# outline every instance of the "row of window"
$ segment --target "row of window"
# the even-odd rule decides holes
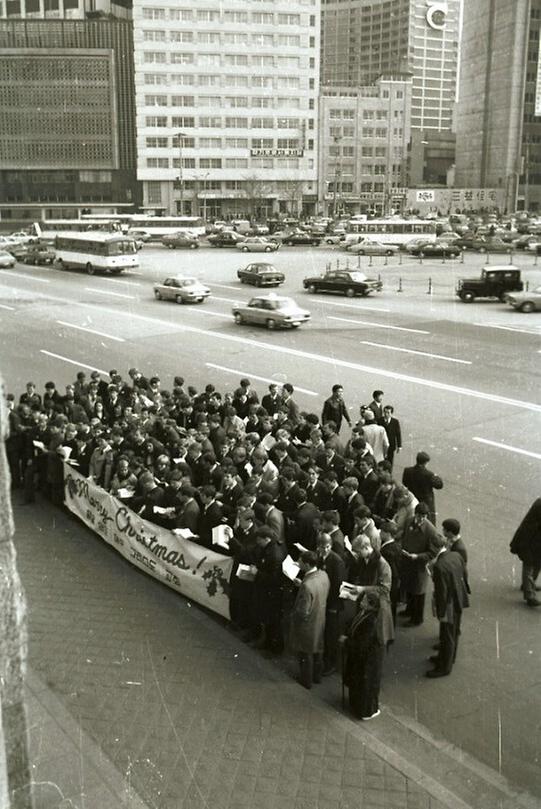
[[[143,31],[143,42],[168,42],[185,43],[233,45],[267,44],[282,47],[290,47],[299,48],[306,45],[306,41],[298,34],[269,34],[238,32],[199,31],[201,32],[153,29]],[[315,48],[315,37],[309,36],[308,41],[308,47]]]
[[[260,56],[242,53],[197,52],[185,52],[158,50],[160,51],[144,51],[143,60],[145,64],[177,64],[221,67],[220,66],[238,67],[261,66],[263,63]],[[274,65],[281,69],[300,69],[301,65],[300,57],[283,55],[274,57]],[[274,41],[268,42],[256,42],[252,44],[262,47],[267,46],[274,47]],[[309,65],[311,69],[315,68],[315,57],[309,57]],[[272,34],[270,37],[273,41]]]
[[[300,169],[300,158],[255,158],[202,158],[197,159],[189,157],[170,159],[166,157],[146,157],[146,168],[157,168],[164,169],[171,168],[196,169],[237,169],[258,168],[271,169],[275,168],[286,169]],[[314,159],[308,159],[307,168],[314,169]]]
[[[199,116],[197,126],[201,128],[209,128],[216,129],[221,128],[246,129],[301,129],[305,124],[305,119],[285,117],[274,118],[270,117],[227,117],[223,118],[219,116]],[[172,116],[169,122],[168,116],[146,116],[145,127],[164,128],[172,127],[177,128],[195,128],[196,124],[195,116]],[[308,119],[307,123],[310,130],[314,130],[314,119]]]
[[[292,109],[301,109],[301,103],[299,96],[256,96],[252,97],[244,96],[208,96],[178,95],[167,96],[162,94],[144,95],[144,104],[148,107],[194,107],[237,108],[265,108],[270,109],[284,107]],[[315,109],[315,98],[308,98],[308,109]]]
[[[220,73],[211,74],[159,73],[144,73],[144,80],[145,85],[207,87],[215,86],[233,87],[237,88],[260,87],[282,89],[300,89],[300,76],[283,75],[275,76],[264,76],[236,74],[232,75],[224,75]],[[314,89],[315,84],[314,79],[310,77],[309,82],[310,89]]]
[[[223,148],[225,143],[225,148],[280,149],[298,149],[303,148],[299,139],[295,138],[279,138],[275,140],[271,138],[235,138],[208,137],[197,139],[197,148]],[[145,138],[147,148],[174,148],[179,146],[178,137],[154,136]],[[196,148],[196,138],[190,137],[182,137],[182,149]],[[307,144],[307,150],[313,150],[314,142],[311,138]]]
[[[235,24],[270,25],[285,25],[297,27],[301,25],[301,15],[297,13],[275,13],[266,11],[262,12],[249,12],[240,10],[204,9],[184,8],[174,9],[143,7],[143,19],[150,20],[165,20],[231,23]],[[316,15],[310,15],[309,22],[312,27],[316,25]]]

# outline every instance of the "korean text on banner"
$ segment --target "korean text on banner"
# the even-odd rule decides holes
[[[175,535],[170,531],[140,518],[125,505],[65,463],[64,468],[65,503],[70,511],[134,565],[148,573],[188,598],[229,619],[229,583],[232,567],[232,559]]]

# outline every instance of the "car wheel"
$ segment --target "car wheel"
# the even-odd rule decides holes
[[[190,249],[196,249],[198,248],[198,244],[196,243],[192,243],[189,245]]]
[[[535,308],[534,304],[530,301],[525,301],[520,307],[520,311],[524,313],[529,313],[533,312]]]
[[[184,302],[182,295],[176,295],[175,300],[177,304],[183,304]]]
[[[479,253],[483,254],[487,252],[487,248],[483,247],[480,247],[478,250]]]
[[[249,250],[249,248],[245,246],[244,246],[241,248],[242,252],[248,252]]]
[[[392,256],[394,255],[394,251],[390,250],[387,250],[385,253],[386,256]]]
[[[269,319],[266,321],[266,325],[269,330],[274,330],[276,327],[276,321],[273,319]]]
[[[354,251],[353,250],[354,254],[361,256],[365,256],[366,254],[364,250],[360,250],[358,251]]]
[[[175,245],[171,244],[169,244],[167,245],[168,249],[175,249]]]
[[[64,267],[64,263],[62,259],[60,258],[59,258],[55,260],[59,269],[63,269]]]
[[[470,303],[474,301],[475,299],[475,295],[476,294],[471,291],[461,291],[460,296],[461,300],[466,303]]]
[[[155,290],[154,295],[155,293],[155,297],[157,300],[161,300],[162,298],[162,296],[159,290]]]
[[[289,246],[293,246],[293,242],[289,241],[283,241],[284,245]]]
[[[317,241],[312,241],[311,244],[313,246],[319,246],[319,240]]]
[[[346,297],[351,298],[352,298],[355,296],[355,292],[354,288],[347,288],[345,292]]]
[[[266,246],[265,248],[265,252],[271,252],[273,248],[269,246]]]
[[[241,314],[239,313],[235,313],[234,318],[236,324],[241,325],[244,323],[244,320]]]
[[[254,280],[254,284],[256,287],[260,287],[262,282],[261,281],[259,278],[257,278]]]
[[[312,294],[316,293],[317,291],[317,286],[314,284],[309,284],[307,288],[308,292],[309,292]]]
[[[239,280],[242,285],[243,283],[244,285],[245,281],[244,277],[239,277]]]
[[[335,242],[331,239],[326,239],[326,244],[331,245],[335,244],[333,243]]]
[[[88,275],[93,275],[95,274],[95,270],[93,266],[90,262],[88,262],[85,268]]]

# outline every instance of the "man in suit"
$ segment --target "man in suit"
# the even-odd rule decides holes
[[[272,417],[280,411],[282,401],[278,389],[278,385],[272,382],[269,386],[269,393],[264,395],[261,402],[262,407],[267,411],[268,415]]]
[[[307,550],[316,550],[317,536],[317,531],[316,522],[319,522],[320,512],[314,504],[307,501],[306,496],[306,492],[303,488],[298,488],[295,495],[295,510],[292,516],[288,533],[288,544],[291,549],[294,543],[299,543]],[[299,554],[292,554],[295,556]]]
[[[312,465],[307,467],[308,481],[306,488],[308,502],[313,503],[321,512],[330,507],[330,497],[328,489],[325,485],[319,478],[320,471],[319,467]]]
[[[212,549],[212,529],[225,521],[221,504],[216,501],[216,490],[214,486],[210,485],[206,485],[200,488],[200,497],[202,508],[198,520],[196,533],[199,537],[199,542],[207,548]]]
[[[425,598],[428,585],[428,575],[426,565],[434,559],[441,545],[439,537],[435,527],[428,519],[428,508],[425,503],[418,503],[415,509],[414,519],[406,529],[402,542],[401,584],[406,600],[406,609],[402,614],[409,618],[408,626],[416,626],[423,623]]]
[[[510,552],[517,555],[522,563],[522,585],[523,597],[529,607],[540,607],[541,603],[536,594],[538,589],[535,583],[541,570],[541,498],[537,498],[533,503],[515,533],[510,546]]]
[[[380,482],[371,465],[367,460],[361,459],[359,462],[359,470],[361,474],[361,477],[358,483],[358,490],[364,501],[370,508],[372,507]]]
[[[321,533],[327,534],[331,540],[331,550],[343,559],[345,559],[346,551],[345,547],[344,536],[339,526],[340,520],[339,513],[335,510],[330,509],[322,513],[321,518]]]
[[[343,396],[343,387],[339,383],[332,386],[332,395],[324,402],[321,419],[321,422],[324,426],[327,422],[332,421],[336,427],[336,434],[340,432],[342,421],[346,420],[351,427],[351,420]]]
[[[385,430],[388,438],[389,446],[386,459],[393,465],[394,455],[399,453],[402,446],[401,429],[400,423],[398,419],[394,417],[394,407],[391,405],[386,405],[383,409],[383,416],[379,423]]]
[[[344,467],[345,465],[343,457],[337,454],[335,448],[332,444],[325,445],[324,455],[318,458],[318,462],[323,471],[326,472],[334,471],[337,475],[339,481],[342,481],[344,477]]]
[[[380,421],[383,417],[383,403],[384,392],[381,390],[374,390],[372,396],[372,402],[367,406],[374,414],[374,421]]]
[[[349,537],[350,541],[354,539],[355,512],[360,506],[364,505],[364,499],[358,492],[358,480],[352,476],[344,479],[342,486],[346,499],[346,509],[342,516],[341,527],[343,533]]]
[[[256,549],[254,553],[254,564],[257,570],[254,582],[254,594],[255,616],[262,632],[255,642],[256,648],[266,648],[272,653],[280,653],[283,649],[282,613],[283,609],[283,590],[284,578],[282,570],[282,562],[284,558],[283,548],[277,542],[273,530],[267,526],[262,526],[256,529],[255,538]]]
[[[433,564],[432,571],[434,590],[434,603],[435,613],[440,623],[439,640],[439,648],[438,653],[430,658],[434,664],[434,668],[426,672],[426,677],[435,678],[450,675],[456,657],[461,625],[462,611],[469,606],[468,588],[466,582],[466,570],[464,561],[461,555],[455,551],[449,551],[449,540],[438,536],[434,546],[439,546],[436,558]]]
[[[326,607],[323,665],[323,674],[328,675],[336,670],[338,651],[338,642],[340,635],[340,614],[343,608],[343,601],[339,598],[340,587],[345,578],[345,564],[341,556],[332,550],[332,537],[327,533],[320,533],[317,543],[318,566],[326,572],[329,578],[330,586]]]
[[[300,412],[300,408],[293,398],[294,388],[290,383],[285,383],[282,387],[282,401],[280,410],[285,414],[289,423],[295,428],[300,422],[299,414]]]
[[[397,609],[400,598],[400,571],[402,560],[402,550],[400,545],[394,540],[397,532],[397,527],[395,523],[389,520],[384,520],[380,526],[380,535],[381,541],[380,552],[382,557],[386,560],[390,568],[392,578],[390,596],[393,621],[396,627],[397,617]]]
[[[300,668],[300,682],[305,688],[310,689],[313,683],[321,682],[322,666],[322,654],[324,650],[324,638],[326,607],[330,586],[328,575],[324,570],[318,569],[318,555],[311,551],[306,551],[301,556],[299,561],[302,572],[304,576],[299,588],[291,616],[290,642],[292,649],[298,653]]]
[[[345,513],[347,509],[347,497],[342,486],[339,485],[337,475],[333,470],[324,474],[324,482],[328,489],[329,493],[329,510],[335,510],[339,516],[339,521],[341,525]]]
[[[285,542],[285,521],[283,513],[277,508],[274,505],[273,497],[270,493],[264,492],[257,496],[257,501],[255,505],[255,510],[256,516],[261,524],[266,526],[271,529],[274,533],[277,543],[282,546]]]
[[[416,464],[411,467],[406,467],[403,472],[402,482],[414,495],[420,503],[424,503],[428,508],[428,518],[434,525],[436,521],[436,515],[434,491],[443,489],[443,483],[440,477],[430,471],[427,467],[430,457],[426,452],[420,451],[416,457]]]

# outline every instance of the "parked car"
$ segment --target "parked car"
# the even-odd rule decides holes
[[[150,241],[152,237],[150,233],[144,230],[133,228],[128,228],[126,235],[132,238],[137,242],[140,242],[145,244]]]
[[[308,321],[311,316],[308,311],[300,308],[292,298],[277,296],[274,292],[264,296],[253,297],[247,304],[237,304],[232,310],[235,321],[238,325],[249,323],[260,325],[265,325],[268,329],[287,328],[297,328],[303,323]]]
[[[381,291],[382,287],[382,281],[375,279],[368,278],[364,273],[356,271],[335,270],[318,276],[312,276],[308,277],[303,280],[303,285],[305,289],[312,293],[323,292],[336,293],[340,293],[350,297],[357,295],[366,296],[375,291]]]
[[[426,238],[422,237],[417,237],[408,241],[404,244],[402,249],[406,252],[410,253],[419,246],[427,243]]]
[[[202,302],[210,295],[210,289],[204,285],[194,277],[180,276],[166,278],[163,283],[154,285],[154,295],[157,300],[174,300],[180,304],[195,302]]]
[[[541,243],[541,238],[538,236],[530,234],[527,234],[514,239],[513,243],[514,249],[519,250],[530,250],[535,251],[537,245]]]
[[[7,268],[14,267],[16,263],[16,259],[14,257],[11,253],[2,250],[0,253],[0,268]]]
[[[507,294],[515,291],[522,292],[524,285],[521,279],[520,269],[514,265],[505,266],[488,266],[483,269],[480,277],[471,279],[459,279],[456,290],[456,294],[464,302],[468,303],[472,302],[477,298],[492,298],[501,300],[502,302],[507,300]]]
[[[236,244],[236,248],[244,252],[272,252],[279,249],[279,245],[276,241],[272,241],[262,236],[248,236],[243,241]]]
[[[503,241],[501,238],[497,237],[487,239],[483,237],[478,238],[473,240],[472,248],[478,252],[483,253],[510,253],[513,249],[512,244]]]
[[[285,274],[275,268],[272,264],[260,262],[249,263],[245,268],[238,269],[237,276],[242,283],[252,284],[256,286],[278,286],[285,282]]]
[[[506,301],[514,308],[524,313],[530,313],[534,311],[541,311],[541,285],[532,290],[527,292],[517,292],[506,294]]]
[[[55,261],[56,253],[54,249],[46,244],[37,243],[35,244],[28,244],[26,247],[26,253],[22,259],[25,264],[34,265],[42,265],[51,264]]]
[[[208,237],[208,242],[211,246],[220,248],[224,247],[235,247],[240,242],[244,241],[245,237],[234,231],[223,230],[209,236]]]
[[[197,238],[184,232],[178,232],[173,234],[164,235],[161,240],[164,245],[170,249],[195,249],[199,248],[200,244]]]
[[[350,244],[347,249],[348,251],[357,255],[386,256],[391,256],[397,254],[399,248],[395,245],[382,243],[374,240],[364,240],[356,244]]]
[[[247,235],[258,236],[267,236],[269,233],[269,228],[267,225],[260,223],[253,223],[251,226],[250,233]]]
[[[282,239],[284,245],[292,246],[305,245],[318,246],[321,241],[321,237],[307,232],[299,232],[291,233]]]
[[[410,251],[412,256],[431,257],[446,257],[453,258],[459,256],[462,252],[461,248],[454,244],[443,241],[437,240],[434,242],[426,242],[417,246]]]

